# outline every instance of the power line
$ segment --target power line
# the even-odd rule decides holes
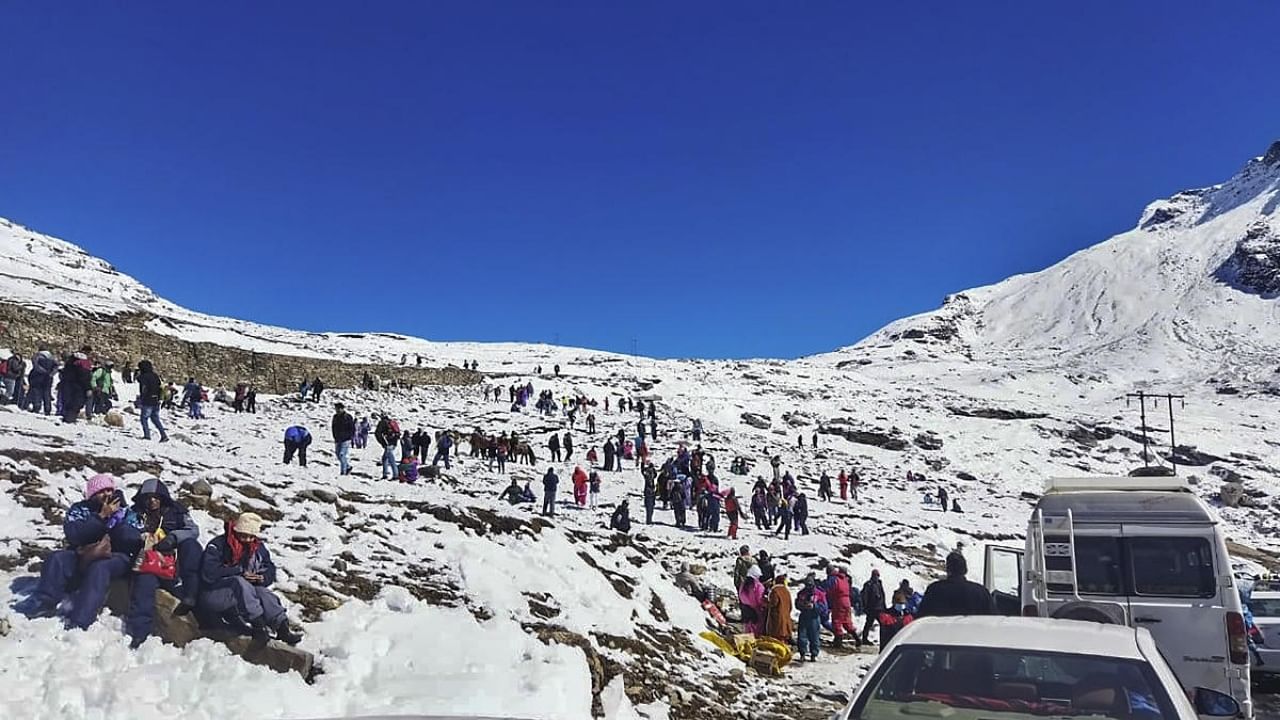
[[[1144,449],[1143,455],[1144,467],[1150,467],[1150,442],[1146,414],[1147,401],[1151,401],[1154,408],[1158,408],[1160,399],[1164,399],[1167,403],[1169,416],[1170,454],[1169,458],[1173,473],[1176,474],[1177,462],[1176,438],[1174,423],[1174,400],[1181,400],[1181,407],[1185,408],[1185,396],[1167,393],[1161,394],[1152,394],[1141,391],[1126,394],[1126,403],[1128,407],[1130,399],[1137,399],[1140,409],[1141,426]]]

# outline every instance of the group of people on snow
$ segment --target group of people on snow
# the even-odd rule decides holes
[[[32,617],[54,617],[64,610],[69,627],[90,628],[106,602],[111,582],[128,578],[130,582],[128,606],[124,626],[133,648],[144,643],[155,627],[156,591],[162,588],[177,598],[176,615],[194,612],[202,627],[244,632],[263,644],[272,637],[293,645],[302,639],[290,624],[279,598],[270,590],[277,572],[262,537],[263,518],[248,511],[224,523],[223,533],[201,546],[199,529],[185,506],[173,499],[166,484],[155,477],[144,480],[129,500],[119,479],[106,473],[94,475],[85,483],[84,498],[68,508],[63,525],[64,547],[46,556],[37,588],[17,609]]]
[[[904,627],[921,616],[994,615],[995,609],[991,598],[984,587],[966,579],[967,564],[960,550],[952,551],[945,560],[946,577],[930,584],[923,595],[913,590],[909,580],[903,579],[891,595],[886,595],[878,570],[872,570],[871,575],[856,592],[846,567],[822,559],[817,570],[824,572],[824,578],[817,578],[817,571],[809,571],[794,585],[787,573],[763,549],[753,555],[749,546],[740,547],[732,574],[744,632],[774,639],[795,646],[800,659],[816,660],[822,645],[822,629],[831,632],[831,647],[843,647],[847,637],[852,640],[856,651],[869,644],[877,644],[882,648]],[[879,641],[871,641],[870,631],[879,625]],[[861,632],[856,629],[854,616],[864,617]],[[793,598],[792,586],[799,588]]]

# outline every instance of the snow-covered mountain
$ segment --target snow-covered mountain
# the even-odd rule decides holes
[[[1280,347],[1280,236],[1280,145],[1277,141],[1264,156],[1253,159],[1232,179],[1213,187],[1186,191],[1148,205],[1135,228],[1073,255],[1043,271],[1016,276],[996,284],[952,294],[939,310],[897,321],[839,355],[861,356],[885,347],[917,347],[917,354],[959,352],[977,361],[1024,368],[1071,368],[1103,373],[1121,382],[1218,378],[1246,381],[1268,380]]]
[[[0,693],[0,716],[61,718],[282,717],[456,712],[575,719],[602,711],[618,718],[826,717],[869,664],[871,655],[834,653],[775,678],[758,677],[696,636],[704,626],[703,609],[673,583],[673,571],[687,563],[712,585],[726,588],[739,543],[766,550],[797,575],[829,557],[847,565],[858,582],[878,567],[892,584],[906,578],[918,588],[937,574],[945,552],[962,544],[978,574],[984,542],[1020,543],[1030,501],[1048,476],[1126,473],[1143,462],[1139,412],[1123,396],[1138,389],[1187,395],[1176,411],[1178,449],[1168,451],[1168,406],[1152,407],[1147,424],[1157,464],[1175,460],[1212,504],[1224,482],[1242,482],[1252,505],[1219,509],[1240,563],[1275,564],[1280,547],[1280,445],[1272,430],[1280,400],[1269,391],[1280,343],[1274,297],[1280,292],[1280,143],[1224,184],[1149,205],[1136,228],[1041,271],[950,296],[941,309],[894,323],[852,347],[794,361],[665,361],[547,345],[440,343],[382,333],[307,333],[205,315],[176,306],[73,245],[0,220],[0,302],[104,321],[126,312],[160,334],[266,352],[391,364],[419,354],[435,363],[479,362],[486,387],[420,387],[410,392],[333,392],[359,415],[388,411],[407,428],[517,431],[545,456],[549,434],[569,430],[566,417],[513,412],[481,391],[528,381],[560,398],[577,393],[598,400],[596,434],[574,427],[575,460],[509,468],[505,477],[464,453],[443,480],[411,486],[378,482],[377,447],[355,453],[356,475],[338,478],[327,442],[328,406],[285,397],[260,397],[260,413],[244,416],[214,403],[205,422],[167,414],[173,443],[145,443],[130,416],[123,429],[97,424],[64,426],[44,417],[0,408],[0,645]],[[56,621],[5,617],[12,600],[28,591],[40,553],[59,543],[58,511],[77,498],[89,470],[111,468],[133,484],[156,471],[176,488],[204,479],[215,494],[194,513],[207,538],[234,509],[264,510],[271,521],[265,533],[281,569],[280,588],[325,672],[313,685],[247,664],[202,640],[180,649],[154,642],[128,652],[117,618],[106,618],[87,633],[63,631]],[[511,476],[538,485],[549,464],[560,473],[563,504],[570,473],[586,450],[621,430],[634,436],[636,415],[616,412],[621,396],[657,401],[657,459],[670,455],[699,418],[724,485],[745,495],[776,453],[810,497],[812,534],[785,539],[743,523],[739,539],[675,530],[666,510],[625,538],[604,529],[610,510],[625,498],[641,521],[640,478],[634,469],[605,474],[600,509],[565,508],[549,522],[495,500]],[[280,465],[280,437],[295,422],[310,426],[317,437],[309,468]],[[856,501],[817,501],[817,477],[856,467],[866,481]],[[940,513],[920,499],[941,484],[967,511]],[[755,463],[747,477],[726,472],[737,455]],[[126,681],[84,683],[105,670]],[[564,376],[533,373],[559,363]]]

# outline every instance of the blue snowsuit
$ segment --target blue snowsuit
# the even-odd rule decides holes
[[[36,603],[44,608],[55,608],[70,591],[74,591],[71,610],[68,616],[69,625],[83,629],[91,626],[105,603],[110,583],[126,575],[143,544],[138,519],[131,510],[121,509],[105,520],[98,515],[102,505],[92,498],[74,504],[68,509],[63,527],[68,549],[55,551],[44,560],[39,584],[33,596]],[[78,550],[96,543],[105,535],[110,537],[111,554],[82,567]],[[115,496],[121,507],[125,507],[123,493],[116,489]],[[130,608],[139,604],[139,593],[135,589]]]

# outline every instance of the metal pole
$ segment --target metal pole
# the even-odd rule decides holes
[[[1174,414],[1172,401],[1174,397],[1171,393],[1166,396],[1168,405],[1170,426],[1169,430],[1170,436],[1170,443],[1171,453],[1170,460],[1173,472],[1176,476],[1177,471],[1176,454],[1176,441],[1174,431]]]
[[[1144,467],[1149,467],[1149,441],[1147,423],[1145,415],[1145,403],[1146,397],[1144,391],[1139,391],[1138,396],[1140,407],[1140,416],[1141,420],[1144,446]]]

